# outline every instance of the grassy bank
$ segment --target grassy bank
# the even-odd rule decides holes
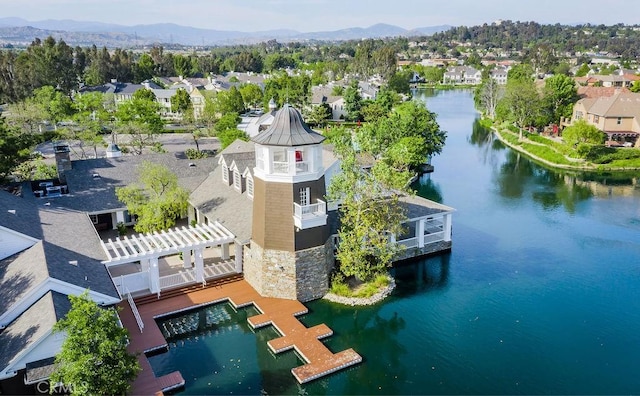
[[[532,158],[549,166],[565,169],[585,170],[594,171],[619,171],[640,170],[640,148],[611,148],[600,145],[591,145],[583,144],[573,147],[550,137],[524,131],[521,140],[519,130],[515,126],[507,124],[497,125],[484,118],[481,123],[484,127],[491,128],[502,142],[508,146],[531,157]]]

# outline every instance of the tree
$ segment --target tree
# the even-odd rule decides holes
[[[128,331],[119,325],[119,319],[115,308],[102,308],[89,298],[88,290],[78,296],[70,295],[71,307],[65,318],[57,322],[54,326],[54,332],[64,332],[66,336],[59,353],[56,357],[56,367],[50,378],[50,383],[54,384],[61,383],[70,386],[73,394],[89,395],[94,394],[125,394],[129,391],[131,381],[135,379],[140,369],[136,356],[127,353]],[[55,387],[51,387],[52,394]]]
[[[6,180],[17,166],[24,162],[28,161],[31,157],[31,149],[38,141],[37,136],[29,134],[20,133],[10,128],[6,123],[4,118],[0,116],[0,181]]]
[[[410,93],[410,81],[413,72],[409,70],[397,72],[391,75],[388,81],[388,88],[393,91],[400,93],[406,94]]]
[[[178,177],[163,165],[144,160],[139,167],[139,180],[137,184],[116,188],[116,195],[120,201],[124,203],[131,215],[137,216],[137,221],[134,227],[135,231],[144,233],[165,230],[175,225],[177,219],[185,215],[188,207],[189,192],[178,185]]]
[[[603,144],[606,139],[606,134],[584,120],[578,120],[572,125],[564,129],[562,133],[562,137],[566,144],[570,145],[572,147],[581,143],[594,144]]]
[[[478,89],[475,97],[478,107],[483,110],[486,116],[492,119],[496,116],[496,107],[504,92],[503,88],[499,85],[495,79],[488,77]]]
[[[131,139],[128,143],[133,147],[136,154],[141,154],[144,147],[155,143],[155,134],[162,132],[164,128],[164,122],[160,116],[160,104],[155,101],[155,96],[152,91],[144,89],[139,89],[133,94],[132,99],[119,105],[115,114],[117,121],[117,127],[118,133],[131,135]]]
[[[215,100],[217,107],[218,112],[223,114],[230,113],[241,113],[244,111],[245,107],[243,98],[239,90],[234,86],[233,86],[227,91],[218,92],[216,96]]]
[[[545,111],[549,118],[549,121],[553,123],[559,123],[562,118],[571,117],[573,106],[578,97],[575,82],[571,77],[559,74],[550,77],[545,80],[544,94],[543,99],[543,106]]]
[[[575,73],[575,76],[578,77],[583,77],[587,75],[591,70],[591,69],[587,63],[583,63],[577,70]]]
[[[171,111],[175,113],[184,114],[191,108],[192,108],[192,104],[189,93],[183,88],[179,88],[176,92],[171,99]]]
[[[225,148],[232,144],[235,140],[239,139],[245,141],[249,141],[249,137],[245,132],[236,128],[231,129],[226,129],[222,131],[217,133],[216,136],[219,140],[221,144],[221,149]]]
[[[359,87],[357,81],[353,81],[347,88],[344,93],[344,97],[346,114],[346,119],[349,121],[356,121],[361,120],[361,115],[360,111],[362,106],[362,98],[359,92]]]
[[[321,127],[325,125],[327,120],[331,118],[332,112],[330,105],[323,103],[314,107],[309,115],[308,120],[310,124],[321,126]]]
[[[636,80],[636,82],[635,80],[630,88],[630,91],[636,93],[640,93],[640,80]]]
[[[261,89],[258,85],[254,84],[243,84],[239,90],[243,100],[245,108],[257,108],[263,99],[263,93]]]
[[[335,151],[341,162],[341,172],[334,177],[329,189],[330,199],[339,199],[341,203],[340,213],[339,244],[337,248],[336,259],[339,264],[339,272],[348,277],[354,276],[361,281],[372,280],[376,275],[386,272],[401,247],[396,244],[389,244],[389,234],[398,235],[402,230],[401,222],[406,218],[397,194],[390,193],[382,182],[376,178],[376,170],[364,172],[357,160],[356,152],[351,142],[350,133],[344,133],[341,139],[335,139]]]
[[[531,124],[539,113],[540,103],[540,98],[537,90],[532,80],[516,80],[508,82],[505,95],[502,100],[509,112],[509,116],[520,129],[520,134],[519,138],[523,139],[522,129]]]

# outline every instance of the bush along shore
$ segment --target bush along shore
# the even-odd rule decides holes
[[[534,133],[522,132],[522,138],[520,138],[520,132],[517,127],[507,124],[494,125],[491,120],[483,119],[480,123],[485,127],[490,128],[498,139],[507,146],[530,157],[539,162],[550,167],[571,170],[577,170],[598,172],[603,171],[611,172],[640,170],[640,148],[613,148],[602,145],[581,143],[574,147],[567,144],[557,137],[549,137]]]
[[[341,304],[353,306],[362,306],[373,305],[385,299],[394,290],[396,285],[394,277],[389,277],[389,281],[387,285],[379,290],[378,292],[370,296],[366,297],[343,296],[329,292],[322,298],[329,301]]]

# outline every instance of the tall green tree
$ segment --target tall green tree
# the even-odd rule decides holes
[[[576,83],[570,76],[559,74],[550,77],[545,80],[545,85],[543,93],[543,100],[542,104],[545,112],[549,119],[549,123],[560,123],[561,118],[571,117],[573,106],[578,99]]]
[[[65,318],[57,322],[54,326],[54,332],[65,333],[66,337],[56,358],[56,367],[49,380],[53,384],[61,383],[69,386],[73,395],[126,394],[130,389],[130,383],[134,380],[141,369],[136,357],[127,352],[128,336],[128,331],[120,326],[117,311],[113,308],[102,308],[89,298],[88,290],[78,296],[70,295],[71,307]],[[52,394],[55,387],[51,387]]]
[[[38,135],[21,133],[16,130],[9,127],[5,121],[4,117],[0,117],[0,181],[6,181],[15,169],[21,164],[27,161],[31,158],[31,149],[38,141]]]
[[[399,235],[402,230],[402,223],[406,218],[405,212],[400,204],[398,195],[389,192],[382,181],[376,177],[378,164],[369,172],[364,172],[357,160],[357,153],[351,141],[350,133],[343,133],[342,137],[334,140],[336,153],[341,162],[341,172],[333,178],[329,190],[330,199],[340,200],[340,227],[338,231],[339,242],[336,255],[339,270],[344,276],[357,278],[361,281],[369,281],[377,275],[386,273],[394,257],[401,248],[398,244],[389,244],[389,235]]]
[[[345,90],[344,95],[345,106],[346,114],[345,118],[349,121],[357,121],[362,119],[361,111],[362,105],[362,98],[359,91],[358,81],[353,80]]]
[[[189,192],[178,185],[178,177],[163,165],[144,160],[139,166],[138,170],[139,178],[137,183],[129,186],[116,188],[116,197],[125,204],[130,214],[137,216],[137,221],[134,227],[135,231],[144,233],[165,230],[175,225],[177,220],[187,213]]]
[[[243,84],[239,90],[243,99],[245,108],[257,108],[263,100],[263,93],[261,89],[258,85],[254,84]]]
[[[171,99],[171,111],[175,113],[183,114],[184,115],[187,111],[193,107],[192,104],[189,93],[183,88],[179,88]]]
[[[522,129],[530,125],[534,122],[540,111],[540,96],[532,80],[514,80],[507,83],[506,92],[502,100],[509,113],[509,117],[516,125],[520,130],[520,134],[519,138],[523,139],[523,133]]]

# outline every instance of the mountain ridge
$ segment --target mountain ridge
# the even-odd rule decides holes
[[[238,44],[253,44],[272,39],[280,41],[341,41],[357,39],[428,35],[450,29],[451,25],[444,25],[415,28],[410,30],[394,25],[380,23],[365,27],[353,27],[331,31],[301,32],[290,29],[278,29],[249,32],[230,30],[220,30],[199,28],[171,23],[141,24],[132,26],[86,21],[78,21],[70,19],[60,20],[51,19],[38,21],[30,21],[15,17],[0,18],[0,44],[26,45],[38,37],[43,38],[50,35],[64,40],[70,45],[85,45],[95,39],[99,40],[98,44],[107,46],[144,45],[159,43],[188,45],[193,46],[208,46]]]

